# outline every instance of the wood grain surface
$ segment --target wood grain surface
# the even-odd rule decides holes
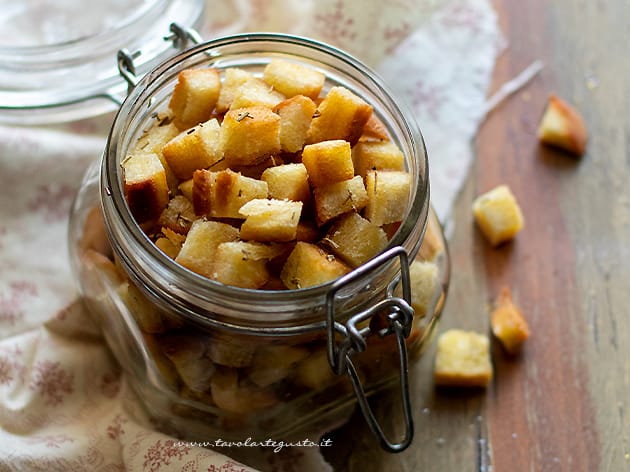
[[[510,358],[496,343],[491,347],[496,377],[487,390],[445,391],[434,388],[431,375],[435,345],[411,371],[416,436],[413,445],[401,454],[382,453],[358,412],[346,426],[330,434],[334,445],[323,452],[337,470],[367,471],[630,471],[630,6],[625,0],[494,0],[507,46],[497,60],[492,89],[511,79],[536,59],[544,61],[544,69],[532,82],[491,113],[481,127],[475,144],[476,160],[455,209],[455,231],[451,239],[452,269],[451,287],[439,331],[454,327],[489,332],[488,309],[501,287],[507,285],[528,320],[533,333],[520,356]],[[485,242],[473,223],[470,207],[474,197],[503,182],[511,186],[525,215],[526,227],[513,243],[494,249]],[[577,159],[538,144],[535,131],[550,92],[574,104],[586,120],[591,135],[586,155]],[[388,430],[395,431],[401,415],[392,392],[377,396],[371,401]]]

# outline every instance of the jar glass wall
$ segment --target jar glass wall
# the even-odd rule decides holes
[[[77,197],[70,232],[71,254],[83,295],[134,389],[139,393],[151,416],[170,432],[189,439],[204,440],[219,434],[225,439],[284,437],[330,428],[356,401],[355,394],[346,377],[333,374],[328,361],[326,339],[326,299],[330,284],[296,290],[249,290],[223,285],[186,270],[156,248],[130,214],[123,193],[119,165],[143,131],[154,124],[157,112],[164,111],[180,70],[209,66],[222,69],[236,66],[258,75],[273,58],[286,58],[319,70],[327,76],[325,89],[341,84],[369,103],[403,153],[414,184],[408,197],[407,216],[389,242],[389,248],[403,247],[412,259],[416,257],[430,267],[426,300],[418,307],[406,342],[411,360],[418,358],[429,339],[442,308],[448,283],[448,255],[440,226],[430,209],[426,152],[419,129],[404,106],[397,102],[373,72],[346,54],[320,43],[285,35],[237,35],[203,44],[168,60],[145,76],[125,101],[114,122],[101,165],[91,168]],[[400,261],[394,259],[359,277],[340,291],[335,299],[336,320],[342,321],[393,294],[400,272]],[[394,383],[400,375],[395,336],[367,338],[367,349],[354,357],[359,374],[368,395]],[[379,325],[378,316],[365,323]]]

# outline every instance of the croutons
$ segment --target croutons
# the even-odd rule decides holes
[[[180,72],[169,103],[169,106],[174,115],[174,122],[178,128],[183,129],[194,126],[209,119],[213,111],[218,99],[220,91],[220,79],[218,70],[210,68],[203,69],[189,69]]]
[[[239,68],[227,68],[224,72],[224,78],[216,106],[216,111],[220,113],[225,113],[230,107],[234,99],[239,92],[240,87],[249,80],[254,77],[251,73]]]
[[[261,179],[267,183],[268,187],[268,193],[270,198],[281,200],[285,199],[295,201],[309,202],[311,198],[311,194],[308,177],[308,173],[303,163],[291,163],[267,168],[261,175]]]
[[[524,219],[515,197],[507,185],[501,185],[476,198],[472,207],[474,217],[481,231],[492,246],[497,246],[502,243],[513,239],[516,235],[524,226]]]
[[[329,231],[322,242],[337,256],[352,267],[357,267],[370,259],[379,253],[386,247],[388,240],[384,231],[378,226],[365,219],[355,212],[351,212],[342,217]]]
[[[508,353],[515,354],[519,352],[525,340],[529,339],[530,331],[527,322],[518,307],[513,303],[510,288],[504,287],[499,294],[494,309],[491,314],[491,326],[493,334],[501,343]]]
[[[489,340],[487,336],[476,332],[451,329],[441,334],[438,339],[434,370],[434,378],[435,384],[441,386],[486,387],[494,375],[490,359]]]
[[[303,95],[312,99],[317,98],[324,85],[325,79],[325,75],[317,70],[295,63],[279,59],[274,59],[268,63],[264,70],[263,75],[265,81],[287,97],[292,97],[298,95]]]
[[[214,271],[213,264],[217,247],[224,242],[235,241],[239,235],[239,230],[236,228],[227,224],[213,221],[196,220],[193,224],[177,257],[176,262],[201,275],[212,278]]]
[[[221,127],[221,145],[227,165],[248,166],[258,164],[281,150],[279,137],[280,127],[280,117],[269,109],[259,106],[229,110],[225,115]]]
[[[352,157],[355,173],[365,178],[369,170],[388,170],[403,171],[405,168],[405,161],[404,156],[396,144],[389,141],[383,142],[375,141],[373,142],[360,142],[355,145],[352,150]]]
[[[354,169],[352,161],[350,143],[343,140],[330,140],[304,146],[302,154],[302,162],[305,166],[308,173],[310,184],[314,187],[319,187],[354,178]]]
[[[244,204],[254,199],[267,198],[268,190],[266,182],[243,176],[228,169],[223,171],[213,172],[202,170],[196,171],[193,177],[193,203],[196,214],[200,216],[204,215],[217,218],[234,218],[243,219],[244,217],[239,211]]]
[[[309,98],[303,95],[297,95],[278,104],[273,110],[281,117],[280,128],[280,141],[281,149],[286,152],[293,153],[300,151],[304,145],[313,115],[316,109],[315,103]]]
[[[581,115],[576,109],[556,96],[549,97],[549,101],[538,128],[538,137],[541,142],[560,148],[578,156],[583,155],[586,149],[586,145],[588,140],[588,132],[584,121]]]
[[[136,286],[129,282],[124,282],[118,287],[117,292],[121,299],[125,304],[141,330],[146,333],[150,333],[154,334],[164,332],[166,328],[162,318],[156,306],[145,297]]]
[[[201,336],[185,335],[169,335],[165,336],[161,336],[159,340],[162,350],[165,355],[173,364],[184,384],[194,392],[204,392],[210,389],[211,383],[211,379],[216,369],[212,361],[206,357],[205,339]]]
[[[189,230],[193,222],[197,219],[194,211],[193,204],[187,198],[182,195],[177,195],[170,200],[167,206],[161,214],[158,220],[158,225],[167,227],[171,230],[185,235]]]
[[[248,107],[259,106],[269,108],[273,108],[285,99],[285,96],[273,90],[271,86],[264,81],[253,76],[239,87],[230,106],[231,110]]]
[[[340,261],[333,255],[326,252],[321,248],[313,244],[302,242],[298,242],[289,256],[282,270],[280,277],[287,288],[296,289],[319,285],[333,280],[350,271],[349,267]]]
[[[313,193],[315,201],[316,215],[317,222],[320,226],[338,216],[351,211],[357,212],[362,210],[368,202],[368,196],[361,177],[357,176],[351,179],[315,188]]]
[[[414,260],[410,265],[409,269],[411,292],[411,305],[414,310],[416,316],[424,316],[430,312],[436,300],[434,298],[440,291],[436,290],[439,280],[439,270],[437,265],[431,261],[426,261]],[[403,294],[400,286],[397,292],[399,296]]]
[[[257,289],[266,284],[269,279],[269,273],[266,266],[266,260],[254,256],[256,243],[252,243],[243,241],[235,241],[222,243],[217,246],[213,263],[213,269],[210,278],[216,281],[229,285],[244,288]],[[249,248],[254,245],[251,251]]]
[[[166,206],[169,199],[169,188],[167,183],[165,171],[156,153],[143,153],[129,156],[121,163],[123,171],[124,191],[130,211],[139,224],[158,217]]]
[[[239,213],[247,217],[240,229],[240,237],[245,240],[254,240],[264,242],[282,242],[291,241],[296,239],[297,227],[300,219],[303,203],[299,202],[284,200],[264,199],[255,199],[246,203],[240,208]]]
[[[181,133],[164,145],[162,150],[164,157],[172,171],[178,179],[183,180],[190,179],[195,170],[209,167],[221,160],[223,156],[220,139],[220,127],[217,119],[212,119]]]
[[[350,142],[352,145],[356,143],[362,134],[364,126],[372,115],[372,107],[348,89],[340,86],[331,88],[323,101],[319,104],[308,131],[307,143],[316,143],[321,141],[342,139]]]
[[[411,186],[411,177],[409,173],[398,171],[368,171],[365,180],[366,188],[368,199],[365,211],[366,218],[378,226],[402,221],[407,210]]]

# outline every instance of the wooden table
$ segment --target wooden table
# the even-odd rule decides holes
[[[490,114],[480,130],[475,146],[477,158],[455,209],[455,231],[451,241],[452,269],[451,287],[439,331],[454,327],[489,332],[488,308],[502,285],[511,286],[515,300],[528,319],[533,334],[519,358],[506,357],[500,346],[493,344],[494,382],[485,390],[446,392],[434,388],[431,375],[435,345],[413,369],[412,387],[416,436],[408,451],[392,455],[381,451],[357,412],[349,424],[332,434],[334,445],[323,452],[339,471],[492,471],[496,472],[545,471],[630,471],[630,183],[630,8],[625,0],[494,0],[508,45],[497,61],[492,89],[496,88],[539,58],[546,68],[531,83]],[[474,197],[500,183],[507,183],[518,197],[527,225],[515,242],[497,249],[490,248],[474,225],[470,209]],[[578,159],[538,145],[535,129],[551,91],[568,100],[584,114],[591,136],[586,155]],[[372,399],[380,416],[390,418],[386,428],[402,418],[392,394]]]

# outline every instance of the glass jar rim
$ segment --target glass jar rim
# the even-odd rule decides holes
[[[221,58],[221,47],[248,44],[252,53],[263,54],[260,44],[273,45],[270,52],[289,45],[302,51],[308,50],[337,61],[356,72],[388,100],[388,104],[396,111],[404,127],[404,135],[410,141],[417,177],[406,218],[388,244],[387,249],[402,245],[413,259],[421,243],[428,216],[429,200],[428,158],[421,132],[407,105],[399,101],[373,70],[349,54],[335,47],[313,39],[281,33],[243,33],[210,40],[189,49],[162,63],[142,78],[123,103],[116,117],[107,141],[101,172],[101,198],[109,237],[115,240],[122,236],[119,230],[108,223],[108,219],[117,215],[121,219],[124,235],[135,249],[129,253],[116,253],[132,278],[146,289],[154,300],[164,296],[164,288],[168,287],[178,304],[178,309],[199,320],[221,325],[225,329],[241,330],[243,321],[250,327],[254,319],[242,315],[237,306],[244,300],[255,300],[261,313],[270,307],[276,308],[308,304],[318,300],[324,300],[333,282],[294,290],[257,290],[225,285],[206,278],[187,269],[168,257],[151,242],[130,213],[124,195],[119,169],[119,146],[130,116],[134,115],[143,105],[154,82],[194,56],[204,55],[210,61]],[[214,304],[233,303],[229,321],[208,320],[195,309],[206,302]],[[325,326],[325,319],[312,320],[289,328],[286,323],[290,318],[277,318],[283,335],[319,329]],[[146,266],[158,267],[161,284],[149,285],[142,278]],[[260,326],[254,328],[266,334],[276,332],[274,327]],[[293,315],[293,309],[286,308],[286,312]],[[180,280],[186,280],[184,291]],[[391,269],[393,262],[384,269]],[[295,50],[287,54],[296,55]]]
[[[50,44],[22,46],[0,46],[0,123],[25,125],[57,123],[100,115],[117,110],[126,92],[127,84],[119,74],[116,57],[117,51],[124,48],[142,52],[136,62],[139,72],[144,73],[172,55],[173,43],[164,39],[169,33],[169,24],[174,22],[186,27],[198,28],[202,24],[205,0],[155,0],[143,4],[111,28],[99,31],[73,39]]]

